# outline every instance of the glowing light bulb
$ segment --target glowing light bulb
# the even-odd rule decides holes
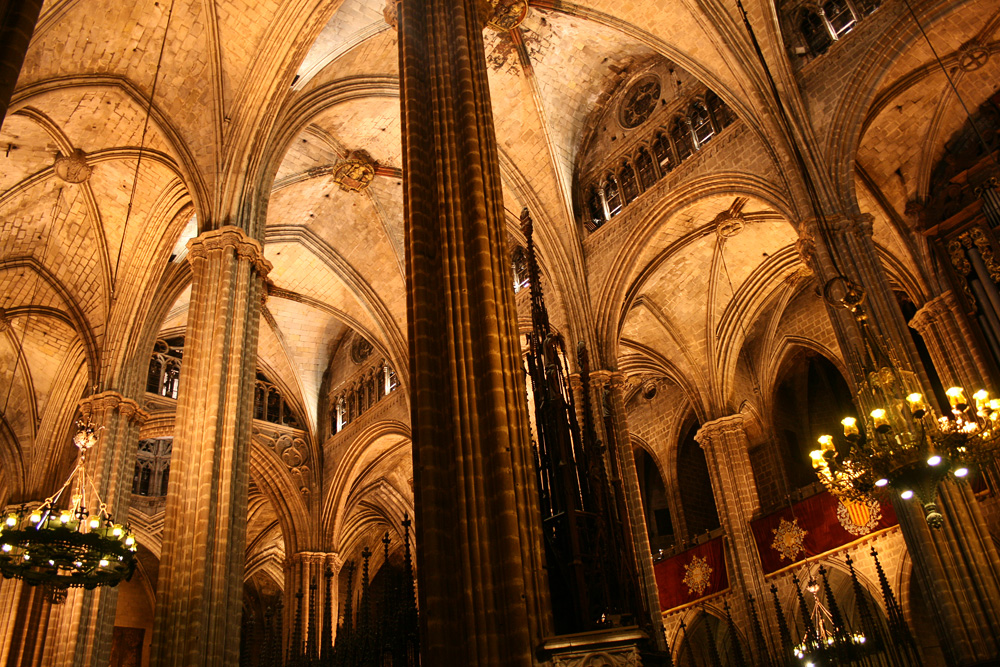
[[[100,521],[99,516],[93,515],[88,518],[88,525],[91,530],[97,530],[100,526]]]
[[[101,559],[99,562],[100,567],[107,567],[109,563],[106,559]]]
[[[40,522],[42,518],[42,516],[40,512],[36,510],[29,515],[29,520],[32,524],[36,524]]]
[[[70,513],[65,511],[60,514],[59,520],[61,524],[68,524],[72,517]]]
[[[121,525],[115,524],[112,530],[112,537],[120,538],[123,534],[123,529]]]
[[[960,467],[953,472],[956,477],[963,478],[967,476],[969,472],[966,467]]]
[[[919,418],[925,414],[927,406],[923,399],[922,395],[919,393],[912,393],[905,398],[909,406],[910,410],[914,417]]]
[[[989,398],[988,391],[981,389],[973,394],[973,398],[978,412],[982,412],[987,406]]]
[[[17,523],[17,519],[16,515],[12,513],[7,516],[5,522],[8,527],[14,527]]]
[[[901,498],[905,500],[907,500],[911,499],[914,495],[913,491],[911,490],[906,490],[901,493]]]
[[[874,423],[875,430],[880,433],[885,433],[890,429],[890,425],[886,416],[886,410],[879,408],[874,410],[870,414]]]
[[[888,480],[885,478],[881,478],[875,482],[875,486],[880,488],[884,487],[888,484]]]
[[[856,419],[852,417],[846,417],[841,422],[844,428],[844,435],[849,439],[853,439],[858,437],[859,433],[856,423]]]
[[[8,553],[12,550],[12,546],[9,544],[3,544],[0,548],[3,552]]]
[[[927,459],[928,466],[937,466],[941,463],[942,459],[939,455],[934,455]]]
[[[958,410],[964,410],[967,404],[963,388],[959,387],[951,387],[945,391],[947,396],[948,396],[949,402],[952,408]]]

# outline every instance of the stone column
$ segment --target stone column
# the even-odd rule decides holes
[[[401,0],[398,17],[400,60],[408,324],[417,560],[420,564],[419,593],[422,662],[429,665],[528,665],[551,624],[544,574],[536,480],[530,450],[524,378],[506,241],[502,192],[482,38],[483,18],[476,0]]]
[[[136,402],[116,391],[108,390],[83,399],[78,406],[83,422],[90,421],[102,429],[99,433],[98,444],[87,453],[87,474],[98,490],[110,513],[116,521],[124,523],[128,517],[132,474],[140,428],[149,416]],[[90,591],[75,589],[69,591],[64,602],[53,608],[45,659],[45,664],[102,667],[109,663],[118,589],[114,587],[101,587]]]
[[[29,586],[16,579],[0,579],[0,665],[27,666],[39,665],[46,649],[46,635],[50,622],[51,600],[42,586]],[[17,509],[19,505],[5,508],[4,515],[8,511]]]
[[[591,373],[595,393],[602,399],[594,404],[608,411],[598,428],[609,423],[604,433],[609,455],[615,456],[620,480],[613,480],[620,484],[627,507],[627,524],[632,542],[643,605],[649,614],[653,632],[651,639],[659,650],[666,650],[666,645],[650,546],[625,408],[624,395],[625,375],[619,372],[598,371]],[[604,411],[595,410],[596,416]]]
[[[694,438],[704,451],[721,525],[725,531],[731,559],[731,572],[736,575],[732,584],[753,596],[765,627],[769,627],[763,575],[754,545],[754,540],[749,521],[760,506],[749,456],[749,442],[742,413],[709,421],[701,425]],[[737,597],[735,606],[749,628],[749,612],[741,595]],[[745,650],[755,652],[755,646],[746,645]]]
[[[16,85],[29,43],[43,4],[42,0],[0,0],[0,128],[6,115],[9,103]]]
[[[960,302],[954,293],[949,290],[927,301],[910,321],[910,326],[920,334],[926,345],[939,377],[945,386],[961,386],[972,392],[988,385],[984,371],[989,367],[981,351],[973,342],[975,338],[964,316]]]
[[[343,562],[337,553],[311,552],[299,552],[286,559],[283,597],[285,644],[293,654],[307,653],[315,659],[320,657],[325,641],[332,640],[336,631],[338,615],[338,578]],[[301,620],[301,637],[294,637],[297,617]],[[327,597],[327,575],[328,571],[332,573],[330,596]],[[324,630],[329,622],[330,636],[324,638]],[[302,598],[297,597],[301,591]]]
[[[949,664],[961,667],[990,664],[1000,653],[1000,557],[968,482],[942,482],[938,492],[938,505],[946,521],[939,531],[928,527],[920,504],[894,498],[894,503],[907,549],[913,560],[913,573],[921,587]]]
[[[228,226],[201,234],[187,243],[193,280],[185,343],[184,369],[180,380],[154,624],[151,664],[157,667],[234,667],[238,664],[244,566],[253,395],[259,318],[264,278],[270,269],[259,243],[237,228]]]

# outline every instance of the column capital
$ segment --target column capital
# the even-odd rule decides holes
[[[109,390],[80,399],[78,406],[80,411],[84,418],[103,420],[107,413],[117,410],[126,420],[140,426],[146,422],[150,417],[149,413],[139,407],[137,402],[124,396],[120,392]]]
[[[327,566],[334,570],[334,574],[338,573],[345,563],[338,552],[319,552],[301,551],[286,557],[285,564],[286,568],[306,564],[323,566]]]
[[[741,413],[726,416],[709,421],[701,425],[694,438],[703,448],[710,442],[715,439],[720,438],[733,433],[745,433],[745,416]]]
[[[211,251],[231,249],[241,258],[253,264],[259,275],[266,276],[272,268],[271,263],[265,259],[261,243],[247,235],[243,230],[235,226],[228,225],[217,229],[207,231],[189,241],[187,245],[190,261],[205,259]]]
[[[911,319],[909,325],[922,334],[926,331],[929,326],[938,321],[940,317],[950,311],[950,302],[954,297],[953,293],[949,290],[933,298],[927,300]]]

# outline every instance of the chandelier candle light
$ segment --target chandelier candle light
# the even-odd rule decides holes
[[[915,373],[903,370],[870,329],[859,299],[847,306],[854,312],[865,348],[864,371],[858,382],[857,406],[869,417],[861,423],[852,416],[842,420],[844,441],[839,447],[830,434],[818,438],[819,448],[810,453],[812,464],[820,480],[832,494],[854,500],[866,499],[877,493],[897,492],[903,500],[917,499],[923,507],[928,524],[937,529],[944,524],[936,503],[938,485],[946,479],[966,479],[973,469],[993,461],[1000,442],[1000,401],[983,390],[975,391],[970,404],[962,387],[952,387],[946,391],[950,405],[947,415],[937,416],[919,392]]]
[[[31,585],[41,584],[56,589],[79,587],[90,589],[100,586],[115,586],[121,581],[130,579],[136,565],[136,540],[128,527],[115,522],[86,473],[86,454],[98,441],[98,430],[92,423],[78,423],[79,429],[73,440],[80,452],[77,464],[62,487],[34,510],[26,506],[5,516],[0,524],[0,573],[5,578],[19,578]],[[67,488],[72,490],[71,503],[65,508],[56,507]],[[92,494],[92,506],[96,511],[88,512],[88,486]]]

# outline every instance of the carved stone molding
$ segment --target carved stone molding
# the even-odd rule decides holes
[[[290,476],[295,480],[303,496],[309,496],[312,492],[312,484],[313,476],[310,461],[310,454],[308,445],[302,435],[262,428],[254,424],[252,431],[252,439],[272,452],[276,458],[282,462]]]
[[[110,390],[87,397],[79,401],[79,409],[84,419],[102,421],[109,412],[116,410],[129,421],[141,426],[150,417],[149,413],[142,409],[136,401],[125,397],[117,391]]]
[[[89,179],[94,169],[87,162],[85,153],[80,149],[76,149],[70,154],[65,156],[60,154],[56,157],[54,164],[54,170],[57,176],[65,182],[75,184],[83,183]]]
[[[253,264],[259,276],[266,276],[272,268],[271,263],[264,258],[263,248],[258,241],[250,237],[240,228],[233,226],[224,226],[215,230],[211,230],[191,239],[187,244],[189,261],[193,262],[207,258],[210,252],[224,250],[233,249],[239,257]]]
[[[363,151],[349,153],[349,157],[335,166],[333,173],[333,179],[343,191],[352,192],[360,192],[367,188],[375,177],[376,163]]]
[[[737,433],[745,431],[745,418],[743,414],[735,414],[706,422],[699,429],[694,439],[701,445],[703,449],[714,439],[721,438],[730,434]]]
[[[528,10],[528,4],[527,0],[499,0],[492,8],[488,16],[487,22],[487,26],[498,32],[507,32],[512,30],[519,26],[525,18]]]

